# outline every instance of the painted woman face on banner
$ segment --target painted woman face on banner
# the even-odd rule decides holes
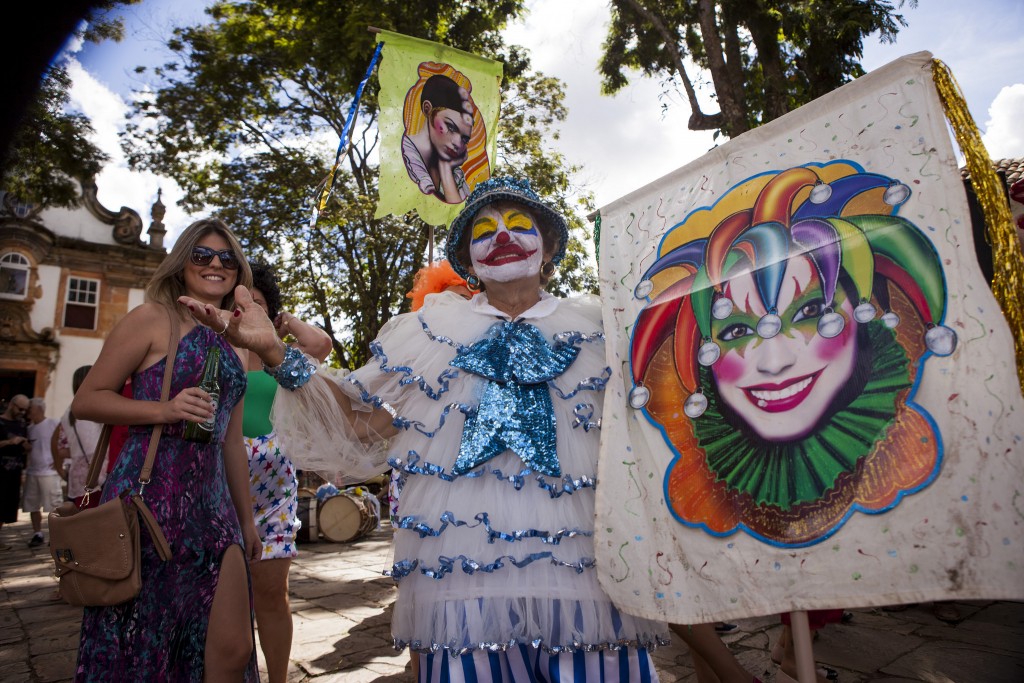
[[[649,300],[637,318],[631,341],[631,368],[635,385],[629,401],[657,425],[676,456],[666,475],[667,503],[679,522],[722,536],[741,530],[780,547],[811,545],[836,532],[854,508],[877,513],[927,485],[937,473],[941,462],[941,440],[929,418],[911,399],[927,356],[952,354],[957,335],[942,324],[946,299],[943,271],[933,246],[915,225],[895,214],[911,192],[892,178],[862,172],[849,161],[820,166],[795,168],[743,180],[713,206],[699,208],[665,234],[658,258],[637,285],[637,296]],[[916,450],[914,458],[905,457],[908,444]]]
[[[479,177],[479,166],[487,167],[485,130],[471,95],[472,82],[449,65],[427,62],[419,65],[417,79],[407,95],[404,110],[405,132],[402,142],[402,155],[409,178],[424,195],[430,195],[448,204],[460,204],[465,200],[475,184],[488,176]]]
[[[784,442],[803,437],[814,428],[850,380],[856,362],[857,338],[855,325],[846,326],[836,337],[826,338],[817,333],[816,325],[826,306],[820,281],[810,260],[802,255],[788,259],[778,302],[782,328],[778,334],[768,339],[761,338],[756,332],[757,322],[769,312],[760,300],[752,273],[744,273],[730,279],[724,288],[725,296],[737,303],[728,318],[712,321],[712,335],[722,349],[721,358],[711,366],[715,386],[723,404],[727,405],[744,426],[766,442]],[[841,296],[836,309],[848,320],[852,320],[853,309],[846,297]]]

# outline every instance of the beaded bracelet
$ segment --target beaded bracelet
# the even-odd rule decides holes
[[[317,370],[317,366],[311,362],[299,349],[286,345],[283,362],[275,367],[264,366],[264,371],[275,379],[280,386],[291,391],[298,389],[310,380]]]

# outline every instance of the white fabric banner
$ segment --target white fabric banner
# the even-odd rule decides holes
[[[977,264],[965,194],[932,74],[932,55],[923,52],[904,57],[784,117],[736,138],[680,169],[601,209],[600,271],[609,364],[613,371],[604,406],[595,544],[602,585],[621,609],[639,616],[690,624],[808,609],[857,607],[935,600],[1024,598],[1024,498],[1021,494],[1024,413],[1009,330]]]

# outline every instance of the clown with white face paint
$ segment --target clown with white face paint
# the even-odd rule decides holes
[[[473,270],[479,278],[485,281],[508,282],[528,277],[539,272],[541,264],[544,259],[542,238],[536,226],[532,214],[523,206],[508,202],[497,202],[481,209],[471,223],[471,240],[469,250]]]
[[[399,586],[391,630],[397,647],[409,647],[419,658],[419,680],[460,683],[470,680],[545,681],[534,672],[555,672],[578,681],[607,680],[602,671],[628,672],[622,683],[654,683],[658,678],[649,650],[670,640],[667,625],[621,613],[599,585],[593,544],[595,491],[604,387],[612,373],[606,363],[600,305],[594,297],[569,299],[552,296],[542,288],[564,255],[569,233],[564,218],[540,200],[525,180],[494,178],[477,185],[451,226],[445,252],[454,271],[481,292],[469,300],[449,291],[429,296],[417,312],[392,317],[371,347],[375,357],[350,375],[338,377],[283,348],[257,307],[242,304],[243,314],[226,335],[255,352],[287,391],[277,391],[273,409],[278,435],[301,469],[342,472],[360,482],[391,467],[404,479],[399,517],[394,522],[394,563],[389,572]]]

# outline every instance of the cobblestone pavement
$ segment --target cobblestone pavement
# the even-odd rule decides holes
[[[824,628],[815,643],[816,660],[839,670],[842,683],[876,681],[946,683],[1024,683],[1024,604],[1011,602],[958,602],[940,604],[950,622],[937,619],[936,604],[914,605],[897,612],[878,609],[852,610],[852,620]],[[303,545],[291,571],[291,600],[295,628],[289,680],[294,683],[312,681],[319,683],[413,683],[407,652],[395,652],[390,644],[389,622],[396,591],[391,581],[380,574],[390,562],[390,529],[386,527],[350,544],[316,542]],[[30,525],[24,513],[18,522],[0,529],[0,545],[11,544],[11,550],[0,551],[0,679],[3,683],[68,681],[72,676],[77,650],[81,611],[54,599],[56,586],[46,545],[29,550]],[[782,629],[776,616],[743,620],[724,638],[743,665],[769,683],[774,679],[767,651]],[[654,657],[662,683],[697,683],[686,649],[679,641],[657,651]]]

